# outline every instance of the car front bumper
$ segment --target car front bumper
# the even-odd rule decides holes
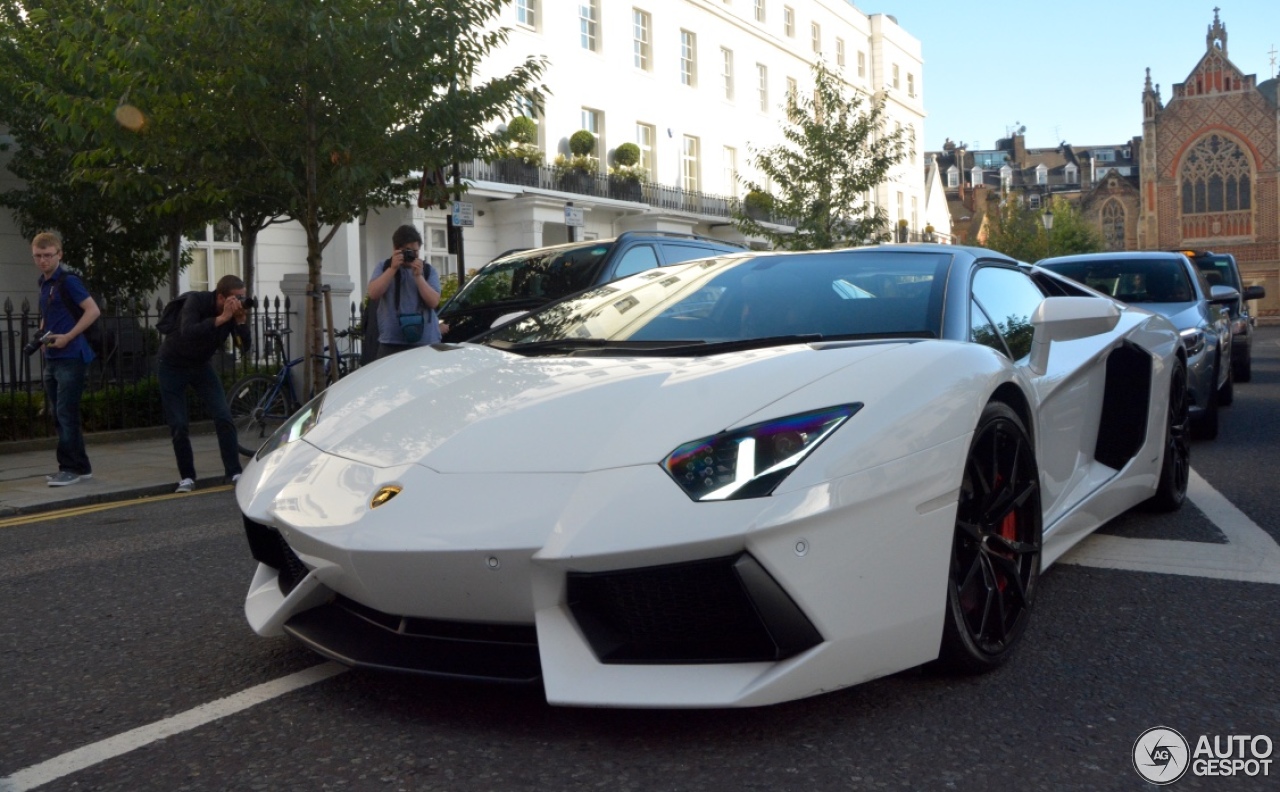
[[[954,527],[955,496],[968,438],[962,437],[878,467],[772,497],[715,503],[693,503],[656,464],[578,474],[440,474],[419,465],[381,470],[310,449],[294,448],[283,465],[252,465],[236,490],[258,567],[244,606],[250,625],[262,635],[291,634],[325,656],[353,665],[438,675],[524,681],[541,678],[549,701],[560,704],[644,707],[753,706],[812,695],[895,672],[936,658],[942,628],[947,567]],[[378,509],[369,508],[370,494],[388,483],[403,490]]]

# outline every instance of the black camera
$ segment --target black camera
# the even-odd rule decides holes
[[[417,251],[407,248],[401,250],[403,262],[408,263],[417,259]]]
[[[245,297],[240,299],[241,308],[242,307],[248,310],[256,309],[257,305],[257,301],[255,297]]]
[[[36,336],[23,347],[23,351],[27,356],[31,356],[47,343],[52,343],[47,341],[51,333],[47,330],[39,332]]]

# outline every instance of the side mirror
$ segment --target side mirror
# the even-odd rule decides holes
[[[1242,296],[1246,300],[1250,300],[1263,299],[1265,296],[1265,288],[1261,285],[1246,286]]]
[[[1224,285],[1215,285],[1210,287],[1210,302],[1217,304],[1233,304],[1240,299],[1241,295],[1239,291],[1232,287]]]
[[[1092,297],[1049,297],[1042,301],[1032,315],[1031,324],[1035,328],[1028,367],[1036,374],[1041,375],[1047,371],[1050,346],[1054,343],[1079,339],[1110,332],[1117,326],[1121,313],[1121,307],[1109,300]]]

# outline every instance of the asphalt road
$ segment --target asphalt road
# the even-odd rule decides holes
[[[1132,767],[1133,744],[1146,729],[1167,725],[1188,736],[1265,735],[1280,743],[1280,584],[1082,564],[1060,563],[1043,577],[1036,614],[1020,652],[1008,666],[980,678],[958,678],[918,669],[835,693],[763,709],[724,711],[624,711],[549,707],[536,688],[487,687],[346,670],[280,695],[269,684],[308,669],[337,670],[286,639],[258,639],[245,624],[241,606],[253,569],[229,491],[0,526],[0,790],[610,790],[1130,790],[1151,788]],[[1119,540],[1139,549],[1185,548],[1193,568],[1200,548],[1238,546],[1246,529],[1280,542],[1280,519],[1272,505],[1280,485],[1275,453],[1280,436],[1280,328],[1266,328],[1255,349],[1254,382],[1236,386],[1236,404],[1224,411],[1220,438],[1193,445],[1193,468],[1239,515],[1203,494],[1172,518],[1132,512],[1109,525],[1101,542]],[[1278,766],[1267,777],[1198,777],[1189,773],[1168,788],[1218,790],[1277,789]],[[1265,540],[1253,557],[1266,570],[1272,562]]]

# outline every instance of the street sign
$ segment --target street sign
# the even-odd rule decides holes
[[[452,204],[452,223],[454,226],[467,227],[474,227],[474,205],[470,202],[454,201]]]
[[[566,206],[564,210],[565,214],[565,225],[571,227],[582,227],[585,225],[584,220],[583,209],[579,207]]]

